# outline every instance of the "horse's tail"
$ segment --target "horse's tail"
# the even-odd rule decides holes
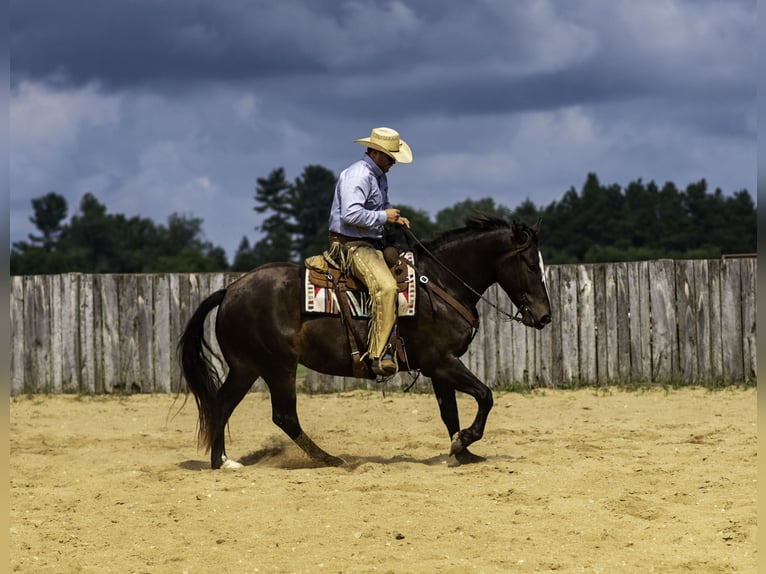
[[[199,429],[198,440],[200,444],[205,446],[206,452],[210,450],[218,424],[222,415],[222,411],[218,403],[217,392],[220,385],[220,379],[209,358],[212,351],[204,336],[204,323],[208,313],[221,303],[226,293],[226,289],[221,289],[212,294],[200,304],[188,322],[178,344],[178,351],[182,372],[188,388],[194,396],[198,408],[199,418]]]

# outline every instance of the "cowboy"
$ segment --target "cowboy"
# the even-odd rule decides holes
[[[387,223],[410,228],[410,221],[389,203],[387,173],[396,162],[409,163],[413,160],[411,149],[395,130],[385,127],[373,128],[369,137],[354,140],[367,148],[364,156],[341,172],[335,190],[329,221],[331,247],[329,252],[336,261],[340,261],[343,268],[362,281],[368,289],[371,302],[371,314],[368,336],[368,354],[375,375],[386,376],[396,374],[397,366],[389,339],[396,320],[397,284],[389,270],[382,254],[384,227]]]

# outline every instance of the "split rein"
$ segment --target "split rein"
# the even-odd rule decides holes
[[[526,307],[526,301],[522,301],[522,306],[517,309],[516,313],[512,315],[502,309],[496,304],[477,291],[469,285],[453,271],[450,269],[437,257],[407,228],[403,228],[405,234],[409,237],[432,259],[468,290],[473,294],[495,309],[499,313],[512,321],[523,322],[523,318]],[[503,258],[511,257],[520,253],[528,248],[532,242],[532,238],[528,238],[522,245],[514,249]],[[416,269],[418,273],[418,280],[426,286],[429,284],[429,278],[421,273]],[[474,326],[474,336],[477,327],[472,323]]]

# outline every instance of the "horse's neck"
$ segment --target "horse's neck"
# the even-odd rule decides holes
[[[496,256],[487,241],[481,241],[482,237],[478,237],[472,240],[464,240],[443,246],[434,253],[436,259],[442,264],[432,261],[430,257],[426,256],[428,270],[447,288],[451,287],[458,291],[466,293],[466,297],[474,304],[479,300],[474,292],[481,294],[497,281],[496,270]],[[470,289],[466,288],[463,284],[469,285]]]

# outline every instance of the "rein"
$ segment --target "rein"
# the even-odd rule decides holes
[[[454,278],[458,281],[473,294],[495,309],[498,312],[511,320],[521,322],[525,309],[525,304],[517,308],[517,312],[513,315],[501,309],[494,303],[478,292],[469,285],[453,271],[450,269],[439,259],[407,228],[403,228],[404,232],[430,257]],[[532,242],[532,238],[528,238],[522,245],[512,250],[505,258],[514,256],[528,248]],[[457,310],[463,316],[468,319],[465,314],[450,301],[443,296],[437,289],[441,290],[445,294],[451,299],[455,300],[442,289],[435,285],[437,293]],[[419,281],[428,288],[432,288],[428,277],[419,273],[418,270]],[[469,320],[476,331],[478,322],[474,317],[474,321]]]

